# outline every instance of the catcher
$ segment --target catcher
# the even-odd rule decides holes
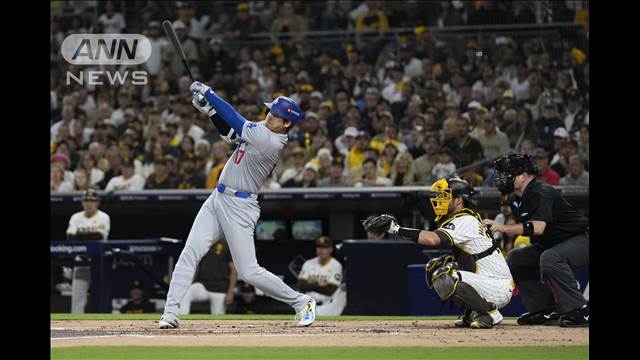
[[[462,308],[464,316],[455,322],[457,327],[490,328],[500,323],[503,317],[498,310],[508,304],[515,286],[509,268],[499,247],[475,210],[471,199],[475,192],[472,186],[466,181],[459,178],[439,179],[432,187],[436,197],[430,200],[435,213],[438,229],[432,232],[423,230],[401,227],[394,216],[385,214],[363,221],[364,229],[372,232],[396,234],[425,246],[438,246],[444,242],[452,248],[454,256],[446,255],[432,259],[426,264],[426,281],[429,288],[433,288],[442,300],[451,300]]]

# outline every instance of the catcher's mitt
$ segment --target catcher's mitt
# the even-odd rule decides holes
[[[365,230],[369,232],[375,233],[376,235],[380,235],[388,231],[392,223],[397,224],[397,219],[393,215],[387,214],[383,214],[378,216],[369,216],[366,220],[362,220],[362,224]]]

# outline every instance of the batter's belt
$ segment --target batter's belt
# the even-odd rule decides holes
[[[218,183],[217,187],[217,191],[221,193],[225,193],[236,197],[246,199],[246,198],[250,198],[257,199],[257,195],[247,192],[239,191],[228,187],[222,183]]]

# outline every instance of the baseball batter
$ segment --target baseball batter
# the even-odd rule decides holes
[[[465,316],[454,324],[459,327],[490,328],[500,323],[503,318],[498,309],[507,305],[510,301],[514,285],[510,271],[503,255],[478,213],[470,208],[474,206],[470,199],[474,193],[473,187],[467,182],[459,178],[439,179],[432,187],[437,197],[430,199],[438,222],[442,218],[438,224],[438,228],[435,232],[400,227],[394,217],[387,214],[362,222],[367,230],[381,228],[392,234],[397,234],[426,246],[439,246],[443,241],[452,248],[454,256],[446,255],[430,260],[426,266],[426,280],[429,287],[434,289],[441,299],[446,300],[450,299],[462,307]]]
[[[304,115],[296,102],[290,98],[281,96],[269,103],[265,103],[270,110],[264,121],[256,123],[248,121],[209,87],[199,82],[194,82],[190,88],[194,95],[193,105],[200,111],[208,114],[225,139],[236,144],[235,150],[223,169],[216,189],[202,206],[195,219],[183,250],[173,272],[164,312],[159,322],[159,328],[175,328],[179,326],[179,304],[191,284],[198,263],[212,245],[224,236],[227,240],[239,278],[262,290],[268,296],[292,306],[299,318],[298,326],[309,326],[315,319],[316,302],[310,296],[291,289],[280,278],[258,265],[254,245],[254,230],[261,211],[256,197],[261,186],[273,170],[288,139],[287,133],[290,128],[304,119]],[[223,130],[215,117],[221,118],[227,125]],[[206,98],[206,103],[201,105],[195,98]]]

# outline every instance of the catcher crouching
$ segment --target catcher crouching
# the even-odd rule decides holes
[[[431,187],[436,196],[430,200],[435,213],[438,230],[430,231],[401,227],[394,216],[386,214],[364,220],[363,225],[367,231],[396,234],[425,246],[439,246],[443,241],[453,249],[453,256],[447,255],[432,259],[426,264],[426,281],[429,288],[433,288],[442,300],[451,300],[463,309],[463,317],[455,322],[457,327],[490,328],[500,323],[503,318],[499,310],[509,303],[515,286],[509,268],[499,247],[492,237],[491,233],[483,223],[471,199],[475,192],[472,186],[466,181],[459,178],[438,179]]]

